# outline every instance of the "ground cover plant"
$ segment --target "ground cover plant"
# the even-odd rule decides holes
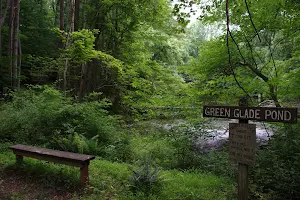
[[[216,175],[202,173],[194,171],[162,170],[157,174],[161,180],[160,184],[161,190],[158,192],[150,191],[138,190],[138,192],[132,192],[131,187],[134,182],[130,177],[134,176],[132,169],[134,168],[135,172],[142,168],[124,163],[118,163],[100,159],[93,160],[90,165],[90,185],[85,189],[79,188],[79,174],[78,169],[68,166],[50,163],[25,157],[23,166],[15,166],[14,154],[6,149],[11,143],[1,144],[0,161],[0,167],[1,171],[0,176],[1,181],[0,185],[4,185],[4,181],[9,181],[9,177],[14,173],[13,177],[25,184],[21,188],[15,187],[14,189],[6,191],[0,189],[0,195],[4,196],[11,199],[15,198],[24,199],[32,198],[43,199],[53,199],[57,198],[70,199],[101,199],[105,198],[122,199],[199,199],[207,200],[210,199],[235,199],[235,189],[233,183],[228,179],[215,176]],[[33,186],[40,189],[29,190],[28,185]]]

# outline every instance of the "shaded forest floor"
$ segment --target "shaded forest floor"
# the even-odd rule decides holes
[[[82,189],[74,187],[72,188],[62,184],[54,186],[56,187],[47,185],[41,180],[44,178],[36,174],[30,174],[21,168],[18,169],[13,167],[0,171],[0,200],[25,200],[42,199],[65,200],[72,199],[74,193],[79,191]]]

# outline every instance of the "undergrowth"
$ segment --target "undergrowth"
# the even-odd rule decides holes
[[[127,141],[119,126],[118,118],[108,113],[106,109],[110,104],[104,100],[77,102],[73,99],[65,98],[61,92],[49,86],[29,86],[27,90],[21,90],[11,94],[11,101],[4,103],[0,109],[0,141],[10,141],[16,143],[22,143],[46,147],[61,150],[83,153],[100,155],[109,159],[113,159],[120,160],[130,158],[130,152],[127,152],[125,146]],[[120,158],[116,155],[120,153]]]
[[[221,178],[211,174],[202,173],[195,171],[161,170],[157,171],[147,170],[141,165],[131,165],[124,163],[119,163],[98,159],[91,161],[89,169],[90,183],[88,187],[84,190],[78,189],[79,179],[79,172],[78,168],[74,167],[46,162],[29,158],[24,158],[24,162],[21,168],[24,173],[27,184],[31,184],[35,183],[40,188],[48,187],[57,188],[64,185],[64,190],[73,191],[72,195],[72,199],[120,199],[124,200],[130,199],[134,200],[141,199],[181,199],[226,200],[235,199],[235,190],[234,186],[230,180],[225,178]],[[15,161],[13,153],[1,147],[0,158],[0,171],[5,173],[11,170],[18,171],[21,167],[15,166]],[[143,174],[148,174],[148,171],[150,176],[160,176],[158,184],[150,186],[153,190],[148,190],[149,184],[144,184],[145,188],[135,193],[132,189],[133,183],[140,183],[140,180],[136,178]],[[51,196],[44,196],[44,199],[51,199]],[[134,175],[135,179],[131,179]],[[136,172],[135,174],[132,169]]]

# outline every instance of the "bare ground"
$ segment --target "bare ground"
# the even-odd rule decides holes
[[[58,185],[47,185],[41,176],[36,174],[31,174],[26,172],[22,169],[14,168],[7,168],[7,169],[0,171],[0,200],[49,200],[47,199],[56,200],[68,200],[73,198],[76,192],[78,198],[85,192],[78,186],[66,186],[63,182]]]

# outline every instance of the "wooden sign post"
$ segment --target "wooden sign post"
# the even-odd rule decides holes
[[[248,200],[249,188],[248,168],[248,165],[244,163],[238,163],[238,199],[241,200]],[[247,98],[242,98],[240,101],[240,106],[248,106],[248,103]],[[249,120],[247,119],[239,119],[239,123],[242,124],[248,124]],[[256,138],[256,134],[254,131],[255,136],[252,136]]]
[[[240,106],[203,106],[203,117],[213,117],[222,118],[239,119],[239,123],[229,123],[229,159],[238,163],[238,200],[248,200],[249,189],[248,166],[255,164],[256,133],[256,124],[249,124],[248,121],[252,120],[274,122],[297,123],[297,108],[252,107],[248,107],[248,103],[246,98],[242,98],[240,101]]]

